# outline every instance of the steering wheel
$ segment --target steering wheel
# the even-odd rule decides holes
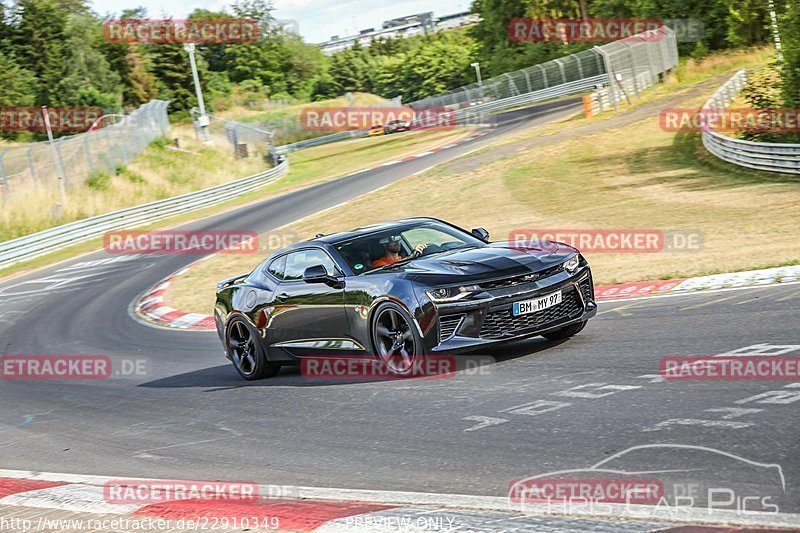
[[[415,248],[411,255],[414,257],[418,257],[423,255],[426,253],[434,253],[442,250],[441,246],[431,243],[425,243],[425,248],[423,252],[417,252]]]

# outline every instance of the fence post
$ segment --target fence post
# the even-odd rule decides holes
[[[2,182],[3,198],[3,202],[7,202],[10,196],[10,189],[8,183],[8,177],[3,160],[8,148],[0,150],[0,179]]]
[[[85,151],[88,168],[90,173],[94,171],[94,167],[88,141],[89,133],[85,133],[83,137],[83,146]]]
[[[546,69],[540,64],[534,65],[537,67],[541,70],[544,84],[544,88],[549,88],[549,84]]]
[[[619,106],[616,94],[616,90],[614,88],[615,76],[611,66],[611,63],[605,51],[601,47],[595,46],[594,48],[602,57],[605,68],[608,78],[608,82],[609,96],[614,107],[615,112],[619,112]]]
[[[632,72],[633,74],[633,80],[634,90],[638,97],[640,94],[639,85],[637,81],[638,75],[636,68],[636,61],[635,56],[633,50],[633,46],[628,46],[627,49],[628,49]]]
[[[63,182],[64,188],[68,187],[69,183],[69,179],[64,163],[61,151],[61,146],[65,137],[62,137],[55,142],[54,146],[57,159],[59,167],[61,171]]]
[[[116,165],[113,150],[113,145],[111,141],[109,132],[107,127],[101,131],[105,131],[105,135],[108,151],[109,171],[115,171]]]
[[[553,60],[559,67],[561,73],[562,79],[562,84],[567,83],[566,78],[565,72],[563,64],[559,59],[554,59],[556,60]]]
[[[39,185],[39,179],[36,172],[35,167],[33,160],[32,153],[34,146],[33,144],[27,151],[27,157],[29,169],[31,173],[33,180],[38,187]]]

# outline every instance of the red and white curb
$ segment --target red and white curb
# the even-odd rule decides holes
[[[647,282],[637,282],[613,285],[595,286],[596,300],[610,302],[626,299],[671,295],[687,294],[693,292],[787,283],[800,281],[800,265],[758,270]],[[134,308],[137,315],[151,323],[164,327],[188,330],[209,331],[215,329],[214,316],[195,313],[185,313],[163,304],[163,295],[172,282],[198,263],[213,256],[208,256],[180,270],[151,289],[138,300]]]
[[[741,529],[728,527],[718,530],[713,524],[797,529],[800,524],[800,515],[756,512],[741,513],[688,508],[666,509],[655,506],[609,504],[603,505],[603,517],[593,516],[598,510],[576,506],[570,508],[570,516],[560,516],[544,504],[526,506],[525,513],[509,509],[507,498],[485,496],[304,487],[292,487],[294,496],[286,498],[263,497],[249,501],[233,499],[199,500],[178,500],[155,503],[118,504],[109,502],[105,495],[105,485],[119,482],[119,478],[99,476],[45,473],[0,469],[0,506],[40,509],[166,520],[174,522],[213,520],[230,524],[249,524],[246,529],[268,529],[282,531],[339,533],[343,532],[422,531],[479,531],[489,533],[535,531],[581,532],[588,531],[654,532],[659,531],[688,531],[682,524],[712,524],[706,527],[692,527],[691,532],[710,531],[736,532]],[[133,487],[144,483],[163,486],[171,481],[128,478]],[[259,486],[259,494],[270,494],[270,486]]]

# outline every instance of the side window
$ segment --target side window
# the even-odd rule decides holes
[[[286,256],[286,260],[283,279],[288,280],[297,280],[301,279],[306,268],[317,265],[323,265],[329,275],[334,275],[336,272],[335,264],[328,254],[321,250],[317,249],[309,249],[291,253]]]
[[[272,261],[269,265],[267,269],[269,273],[279,279],[284,279],[284,275],[286,259],[286,256],[284,255]]]

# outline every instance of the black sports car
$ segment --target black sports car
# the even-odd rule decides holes
[[[541,335],[551,340],[569,337],[579,332],[596,312],[591,271],[585,259],[571,246],[547,241],[531,247],[520,247],[508,242],[488,242],[488,232],[480,227],[469,232],[437,219],[417,218],[375,225],[296,243],[274,253],[250,273],[218,282],[215,309],[216,326],[226,354],[242,377],[251,380],[275,375],[283,364],[298,364],[304,356],[376,355],[392,373],[404,375],[422,355],[462,353],[505,340]]]

